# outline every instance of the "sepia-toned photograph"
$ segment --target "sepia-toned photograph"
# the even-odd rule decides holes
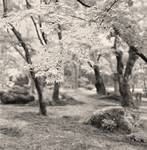
[[[0,150],[147,150],[147,0],[0,0]]]

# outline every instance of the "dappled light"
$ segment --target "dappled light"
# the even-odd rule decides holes
[[[0,150],[102,150],[147,150],[147,26],[147,0],[10,0],[1,0],[0,3],[0,99]]]

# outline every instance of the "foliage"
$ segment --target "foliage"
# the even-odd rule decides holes
[[[11,28],[10,24],[12,24],[22,33],[23,37],[26,42],[28,47],[33,54],[32,55],[33,64],[31,65],[26,64],[24,69],[34,68],[37,76],[47,76],[47,82],[54,82],[54,80],[63,81],[63,68],[64,63],[70,59],[74,54],[78,59],[75,61],[81,62],[86,65],[89,60],[93,64],[97,63],[96,60],[97,55],[101,54],[102,56],[99,64],[102,71],[108,74],[114,73],[114,68],[111,64],[114,62],[112,45],[113,41],[108,41],[105,36],[109,33],[112,28],[117,30],[120,34],[122,39],[129,45],[134,45],[140,47],[142,44],[139,26],[136,22],[140,17],[134,15],[136,9],[141,15],[145,15],[143,11],[136,6],[137,2],[136,1],[132,2],[132,0],[114,0],[116,1],[108,0],[104,1],[100,0],[93,3],[90,8],[85,8],[79,3],[74,1],[68,2],[63,0],[56,3],[53,1],[48,4],[42,3],[40,5],[39,1],[30,1],[31,7],[30,9],[25,8],[25,4],[14,4],[19,6],[8,12],[7,17],[0,17],[0,27],[6,35],[8,30],[12,38],[8,42],[13,44],[13,47],[17,46],[21,52],[21,47],[19,46],[11,32]],[[42,31],[45,34],[48,40],[47,44],[41,45],[37,38],[36,32],[32,24],[30,17],[34,18],[38,28],[40,35]],[[62,25],[61,26],[62,34],[63,35],[62,40],[59,41],[57,33],[58,33],[58,24]],[[42,27],[39,26],[38,17],[41,17]],[[89,1],[85,1],[89,5]],[[143,4],[146,2],[142,0]],[[91,55],[96,56],[92,58]],[[132,19],[132,14],[134,16]],[[87,66],[87,70],[89,70]],[[15,5],[11,4],[13,6]]]

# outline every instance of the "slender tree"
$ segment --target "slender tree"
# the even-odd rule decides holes
[[[47,115],[47,112],[45,102],[44,103],[43,98],[42,89],[41,89],[38,77],[35,76],[35,73],[33,68],[30,68],[30,74],[32,78],[33,82],[34,81],[36,89],[38,96],[40,111],[41,114],[43,115]],[[23,39],[21,35],[12,24],[8,24],[11,26],[11,29],[18,41],[23,48],[24,49],[25,57],[26,62],[30,65],[32,65],[31,56],[29,51],[29,47],[28,49],[27,45]],[[7,8],[7,0],[3,0],[4,15],[5,14],[6,14],[8,9]],[[27,0],[26,1],[27,8],[28,6],[32,7],[31,6]]]
[[[60,87],[60,83],[56,81],[54,82],[54,86],[52,98],[53,101],[58,103],[59,101],[59,97],[60,91],[59,93]],[[57,26],[57,32],[59,41],[63,40],[62,39],[62,31],[61,26],[59,23]],[[56,0],[55,3],[58,3],[59,1],[60,0]],[[60,52],[60,54],[61,54],[61,53]]]
[[[56,81],[54,83],[53,95],[52,96],[53,101],[58,102],[59,102],[59,97],[60,91],[59,93],[60,87],[60,83]],[[58,24],[58,30],[57,28],[58,32],[58,39],[61,40],[62,40],[62,31],[61,26],[62,25]],[[57,1],[56,0],[56,2],[57,2]]]
[[[35,84],[36,89],[38,96],[40,111],[41,114],[43,115],[47,115],[47,112],[45,102],[43,101],[43,97],[42,90],[40,86],[40,83],[38,77],[35,76],[35,72],[33,68],[30,68],[30,71],[29,69],[31,77],[33,80]],[[23,48],[24,49],[26,62],[30,65],[32,65],[32,62],[30,54],[29,49],[23,39],[21,35],[12,24],[10,24],[11,28],[12,31],[19,42]]]

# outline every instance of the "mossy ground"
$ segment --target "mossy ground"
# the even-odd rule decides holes
[[[84,103],[81,103],[75,105],[55,106],[48,106],[48,116],[42,116],[38,114],[38,107],[22,105],[23,106],[15,105],[0,105],[0,150],[147,150],[147,145],[138,143],[132,144],[125,140],[124,135],[117,133],[105,133],[100,130],[93,127],[89,125],[85,125],[82,123],[84,119],[94,111],[100,108],[117,105],[119,104],[114,101],[107,100],[101,100],[97,99],[93,96],[94,92],[82,89],[74,91],[72,90],[66,91],[77,100]],[[144,102],[142,109],[142,117],[147,117],[147,110],[144,104],[147,102]],[[144,131],[147,132],[146,128]]]

